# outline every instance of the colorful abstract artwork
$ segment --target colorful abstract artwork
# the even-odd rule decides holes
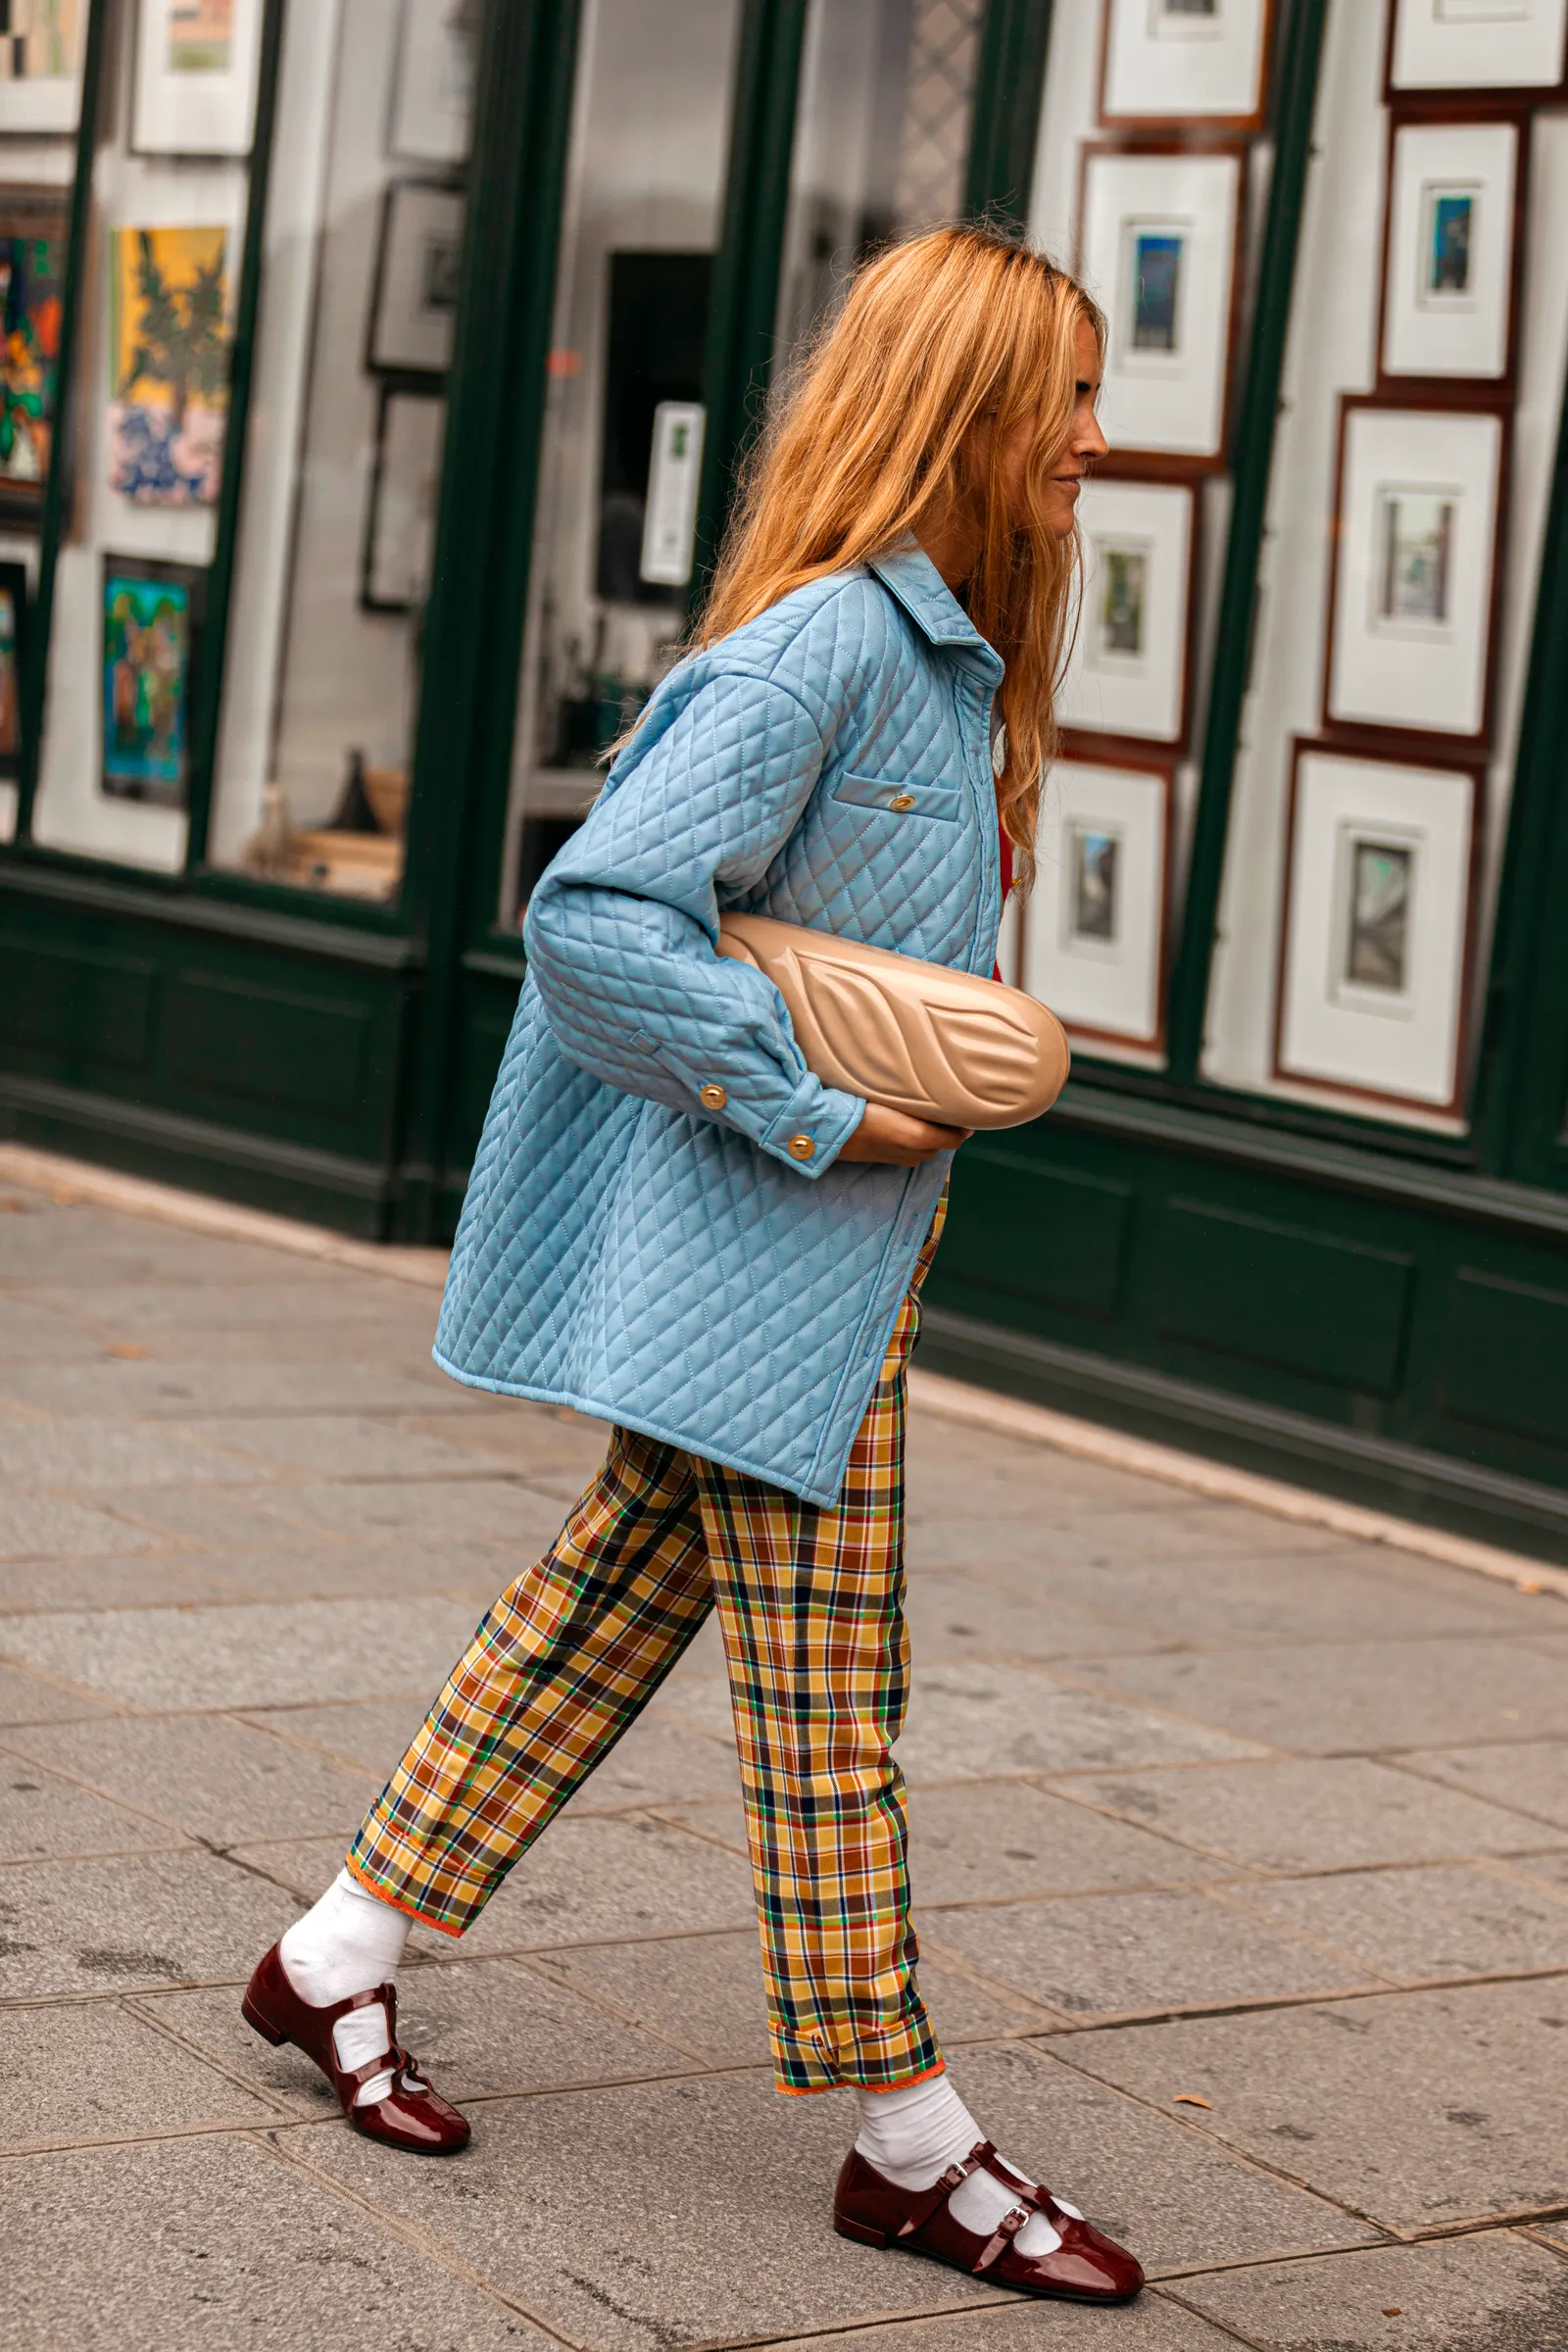
[[[22,740],[22,660],[27,612],[28,588],[25,566],[19,563],[0,563],[0,777],[15,777],[19,771]]]
[[[109,476],[111,489],[135,504],[163,506],[211,505],[219,496],[227,417],[231,329],[227,265],[229,231],[224,226],[120,227],[110,232],[110,348]]]
[[[0,193],[0,514],[14,519],[31,519],[37,515],[47,479],[53,444],[67,234],[67,207],[59,192]]]
[[[190,700],[194,643],[203,574],[186,567],[106,556],[103,579],[103,724],[102,790],[113,797],[183,806],[188,783]]]
[[[88,0],[0,0],[0,79],[23,81],[70,77],[78,73]]]

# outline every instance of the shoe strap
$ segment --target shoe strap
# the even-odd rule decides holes
[[[990,2160],[996,2157],[995,2145],[988,2141],[979,2142],[962,2161],[952,2164],[928,2189],[920,2192],[898,2232],[899,2237],[907,2237],[923,2227],[948,2200],[956,2189],[977,2170],[991,2168]]]

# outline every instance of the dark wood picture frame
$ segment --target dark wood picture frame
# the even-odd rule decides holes
[[[1159,137],[1129,133],[1081,141],[1079,150],[1074,269],[1082,273],[1089,172],[1096,157],[1154,158],[1163,155],[1188,160],[1228,158],[1237,166],[1238,189],[1231,258],[1219,428],[1215,450],[1205,453],[1147,449],[1115,443],[1105,468],[1127,479],[1187,479],[1227,471],[1237,394],[1237,368],[1247,250],[1250,143],[1230,135],[1205,138]]]
[[[358,606],[366,613],[406,617],[416,609],[411,602],[377,595],[375,581],[381,509],[386,482],[388,429],[393,402],[401,400],[417,401],[444,408],[447,396],[442,380],[421,376],[400,378],[388,375],[379,379],[373,458],[362,539]]]
[[[188,645],[183,683],[183,760],[181,776],[172,784],[138,790],[108,782],[108,742],[100,742],[98,791],[103,797],[138,806],[188,808],[196,749],[195,736],[210,578],[209,567],[132,554],[122,556],[105,548],[99,560],[99,602],[100,629],[108,613],[108,590],[113,577],[150,585],[165,583],[186,589]],[[95,683],[101,724],[105,713],[104,649],[100,638],[98,678]]]
[[[1263,127],[1267,119],[1279,11],[1275,0],[1260,0],[1263,18],[1256,98],[1252,108],[1238,115],[1197,114],[1115,115],[1107,110],[1106,91],[1110,54],[1111,19],[1118,0],[1103,0],[1096,85],[1098,122],[1106,131],[1159,132],[1186,129],[1221,134],[1256,135]]]
[[[58,254],[55,353],[41,355],[53,369],[48,395],[39,414],[48,430],[49,458],[36,478],[0,473],[0,522],[37,529],[40,525],[50,469],[58,463],[65,436],[62,431],[58,315],[68,267],[72,213],[71,187],[19,183],[0,186],[0,240],[54,243]],[[0,357],[0,434],[10,430],[15,382],[14,364],[9,356],[12,335],[19,330],[14,276],[8,270],[0,313],[0,340],[7,356]]]
[[[1511,409],[1499,399],[1473,396],[1461,403],[1441,391],[1433,395],[1424,379],[1410,379],[1395,394],[1341,394],[1336,428],[1336,454],[1328,529],[1330,549],[1327,602],[1320,673],[1320,733],[1344,751],[1359,747],[1365,757],[1397,759],[1410,764],[1461,764],[1466,755],[1483,753],[1492,742],[1497,690],[1497,643],[1502,604],[1501,575],[1507,552],[1507,499],[1511,462]],[[1490,416],[1498,420],[1499,433],[1481,724],[1473,735],[1414,727],[1405,722],[1336,718],[1329,708],[1338,609],[1340,562],[1344,530],[1344,496],[1349,416],[1360,410],[1388,413],[1413,412],[1444,416]]]
[[[1159,932],[1154,990],[1155,1019],[1152,1036],[1134,1036],[1125,1031],[1080,1024],[1060,1016],[1075,1050],[1080,1046],[1091,1052],[1096,1044],[1130,1048],[1142,1054],[1163,1056],[1166,1051],[1170,963],[1173,951],[1172,893],[1175,870],[1176,822],[1175,755],[1156,756],[1146,741],[1127,755],[1107,749],[1113,739],[1096,737],[1091,751],[1070,750],[1064,741],[1059,764],[1124,769],[1154,777],[1162,786],[1163,809],[1160,833],[1160,874],[1157,898]],[[1027,955],[1027,926],[1045,912],[1043,895],[1037,888],[1023,909],[1020,972]]]
[[[1478,395],[1511,400],[1515,392],[1531,146],[1529,110],[1513,103],[1461,112],[1424,100],[1400,100],[1390,107],[1385,155],[1383,219],[1379,270],[1376,355],[1378,396],[1393,400],[1411,389],[1451,400],[1456,407],[1472,407]],[[1385,364],[1396,142],[1402,129],[1455,127],[1469,123],[1479,126],[1511,123],[1517,131],[1518,148],[1514,180],[1507,297],[1508,314],[1503,371],[1496,376],[1390,373]]]
[[[1395,50],[1400,0],[1390,0],[1384,51],[1383,95],[1388,106],[1401,106],[1415,100],[1432,107],[1439,116],[1461,120],[1478,116],[1485,119],[1506,102],[1525,107],[1548,105],[1568,91],[1568,27],[1565,26],[1563,72],[1556,83],[1547,84],[1396,85],[1393,76]]]
[[[1171,739],[1096,730],[1077,723],[1063,723],[1060,742],[1065,756],[1104,764],[1136,765],[1152,757],[1175,762],[1186,757],[1190,749],[1195,699],[1194,681],[1199,646],[1200,570],[1203,530],[1203,477],[1184,473],[1164,482],[1145,471],[1123,473],[1112,461],[1094,468],[1095,480],[1125,481],[1131,486],[1168,487],[1188,492],[1192,509],[1181,652],[1182,673],[1178,732]]]
[[[453,200],[462,208],[466,192],[461,182],[427,173],[400,175],[389,180],[382,189],[375,252],[366,322],[364,367],[367,374],[410,379],[421,376],[427,383],[440,384],[448,374],[450,363],[428,366],[385,353],[381,344],[387,323],[385,313],[388,298],[391,252],[400,203],[411,194],[437,194]],[[459,231],[452,307],[455,318],[465,233]]]
[[[13,781],[20,779],[23,752],[23,684],[27,646],[31,600],[31,585],[26,564],[20,561],[0,561],[0,597],[10,595],[14,629],[9,680],[0,668],[0,778]]]
[[[1485,840],[1487,761],[1483,753],[1460,759],[1440,754],[1413,758],[1403,753],[1318,735],[1292,738],[1278,918],[1273,1018],[1271,1026],[1270,1072],[1274,1080],[1306,1089],[1327,1099],[1420,1109],[1435,1117],[1456,1118],[1465,1115],[1470,1051],[1475,1014],[1475,956],[1479,933],[1480,889]],[[1300,762],[1312,755],[1368,760],[1396,767],[1417,765],[1469,777],[1472,789],[1459,986],[1459,1010],[1455,1033],[1452,1083],[1447,1100],[1438,1104],[1421,1098],[1294,1070],[1282,1058],[1292,923],[1292,896]]]

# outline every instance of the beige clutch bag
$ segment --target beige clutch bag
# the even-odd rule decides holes
[[[1053,1105],[1068,1074],[1071,1056],[1063,1029],[1051,1010],[1021,992],[984,978],[808,928],[759,916],[728,914],[722,917],[717,951],[762,970],[783,996],[801,1051],[811,1072],[828,1085],[919,1118],[965,1129],[1001,1129],[1030,1121]]]

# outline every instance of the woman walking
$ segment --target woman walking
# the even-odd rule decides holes
[[[261,1963],[244,2001],[252,2025],[317,2060],[361,2132],[404,2150],[453,2152],[469,2129],[397,2045],[393,1979],[412,1919],[456,1936],[653,1694],[714,1608],[730,1676],[778,2088],[789,2095],[854,2085],[860,2128],[838,2182],[833,2222],[847,2237],[927,2255],[1029,2294],[1121,2302],[1143,2283],[1135,2259],[997,2153],[955,2090],[916,1983],[903,1782],[891,1754],[907,1696],[902,1568],[906,1373],[958,1134],[827,1087],[808,1070],[773,984],[714,950],[721,911],[758,913],[987,974],[1014,863],[1027,880],[1075,566],[1077,484],[1105,445],[1096,420],[1102,324],[1084,292],[1041,257],[992,231],[962,227],[908,241],[860,271],[757,461],[691,651],[655,693],[592,813],[539,885],[525,925],[530,966],[456,1238],[436,1359],[470,1385],[567,1403],[612,1424],[608,1458],[548,1554],[500,1595],[356,1838],[343,1875]]]

